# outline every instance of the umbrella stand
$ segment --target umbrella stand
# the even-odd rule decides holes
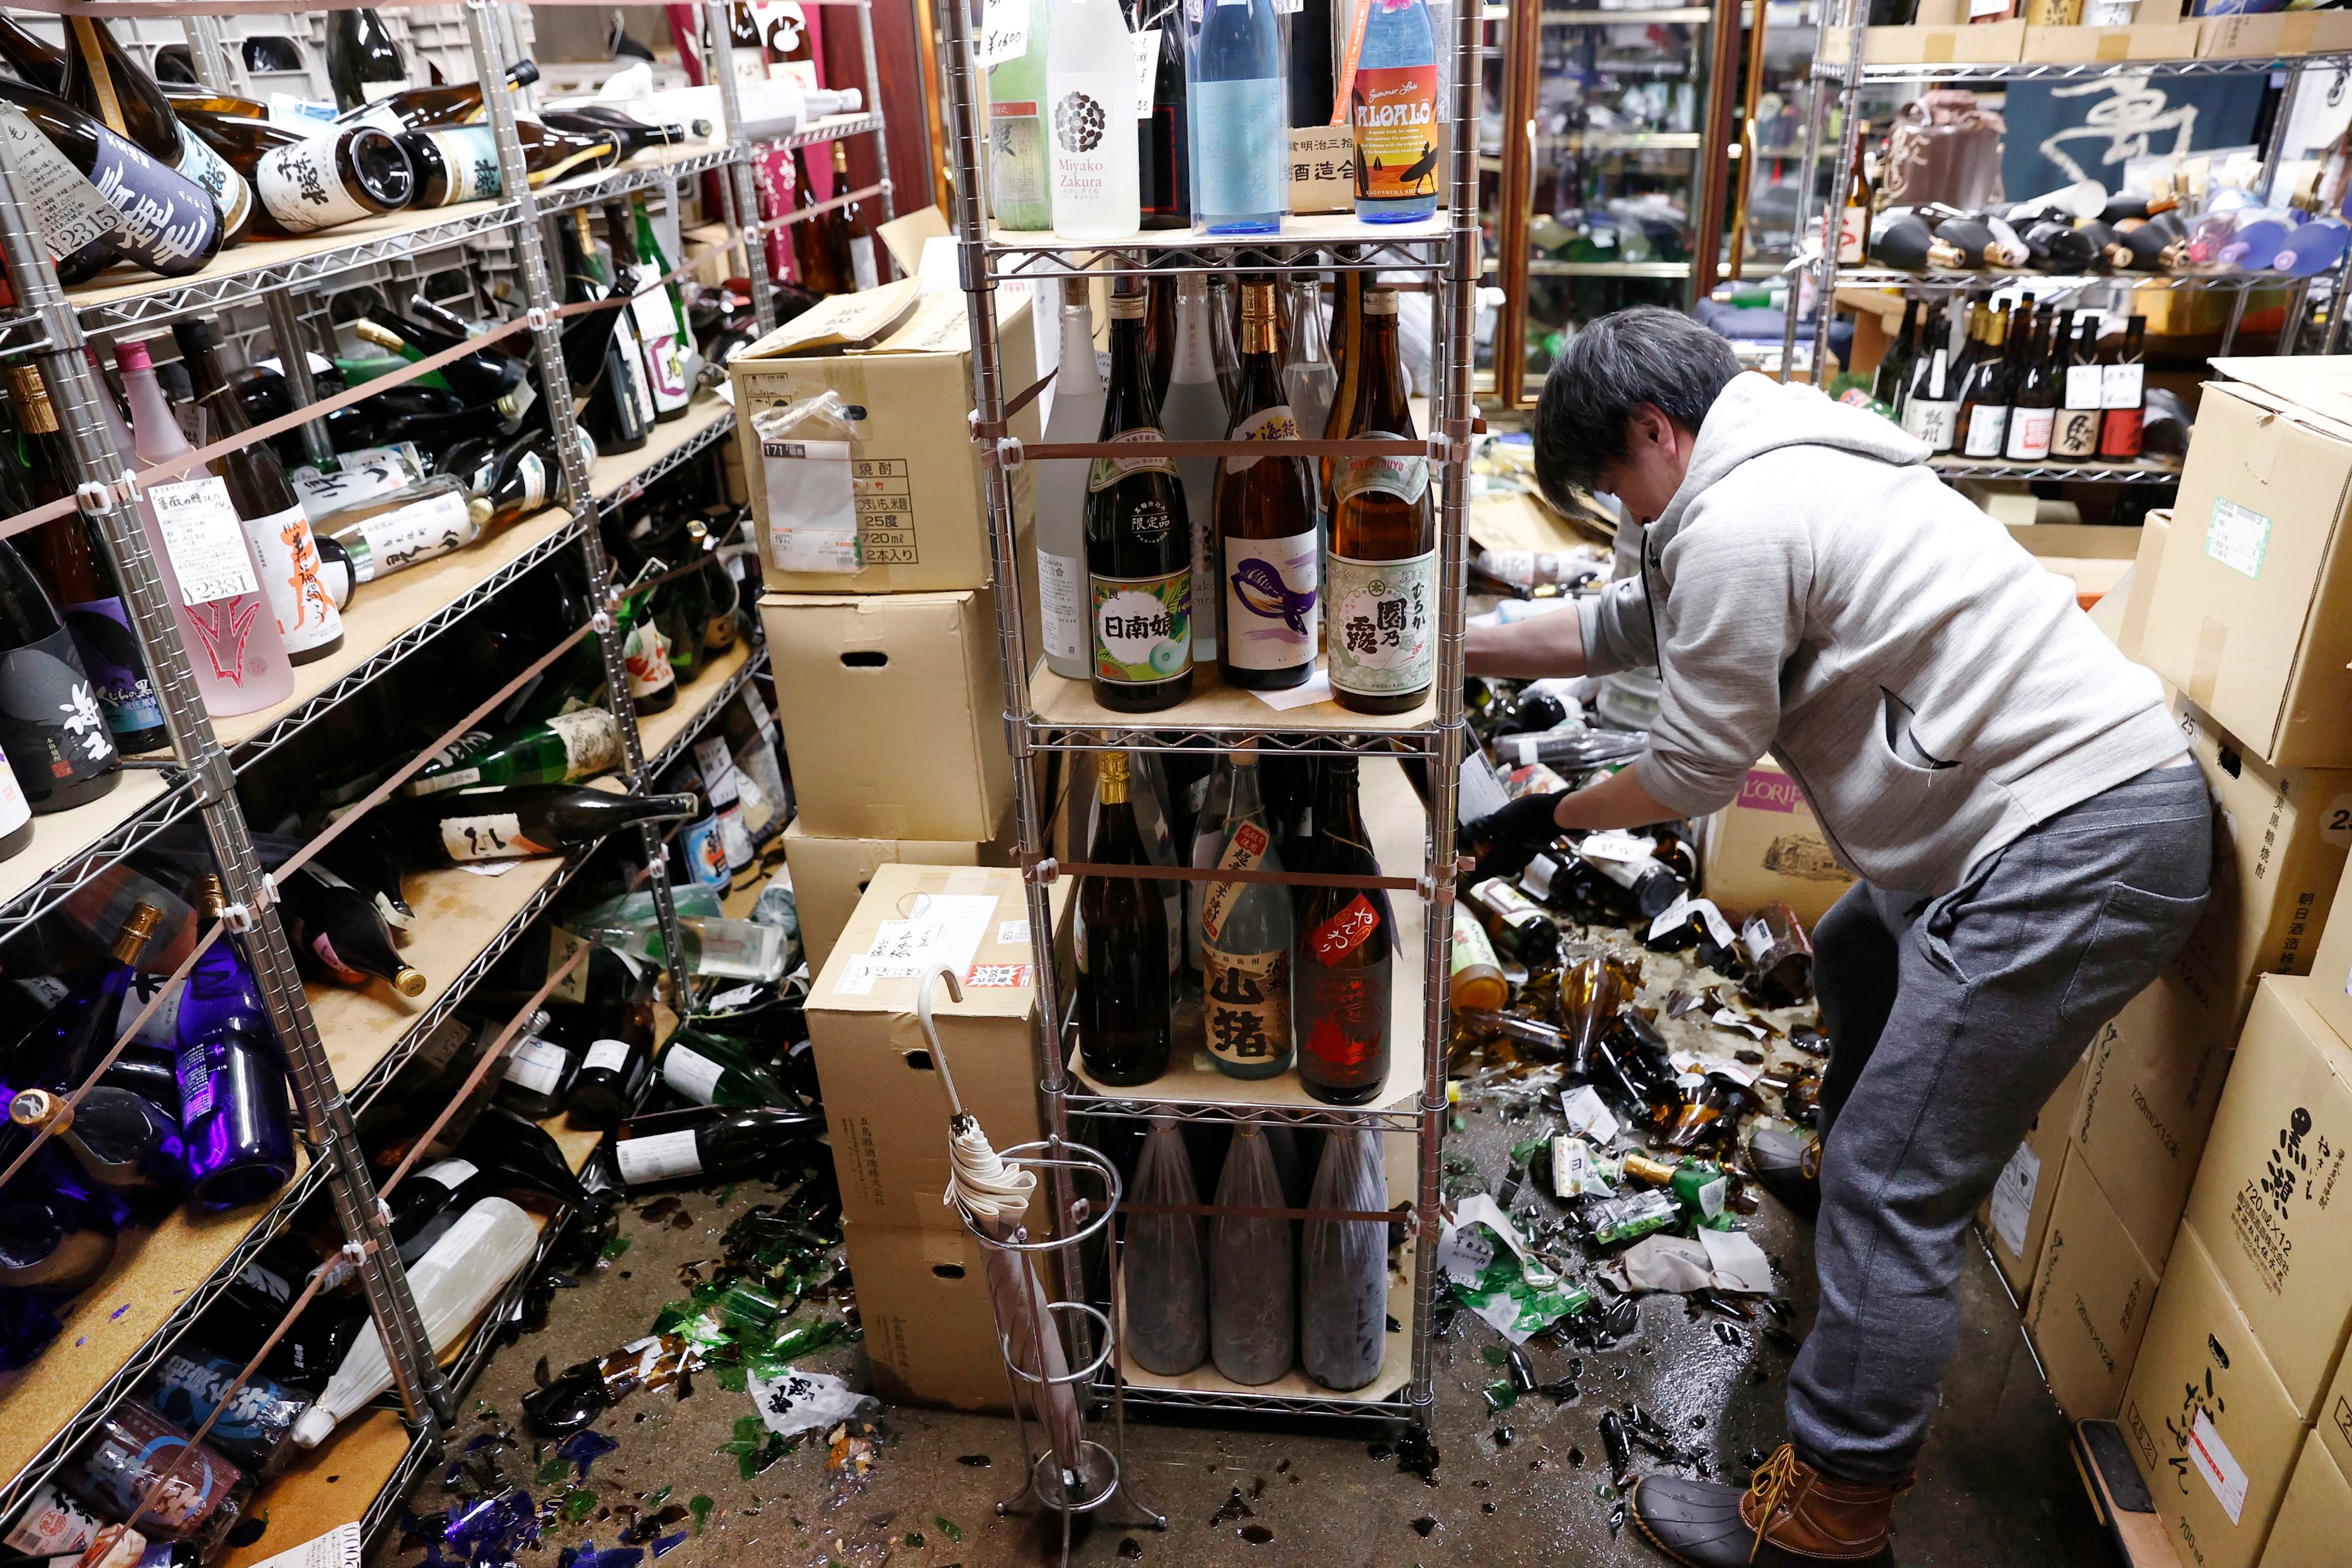
[[[1041,1269],[1037,1264],[1046,1254],[1066,1254],[1076,1264],[1078,1248],[1108,1231],[1121,1195],[1121,1181],[1112,1163],[1091,1148],[1055,1137],[995,1152],[973,1117],[963,1109],[933,1020],[934,983],[944,981],[953,1000],[961,1001],[959,978],[944,966],[926,977],[917,996],[919,1021],[950,1101],[950,1178],[945,1198],[984,1252],[992,1313],[1024,1458],[1026,1489],[1041,1505],[1061,1515],[1061,1563],[1068,1568],[1073,1515],[1101,1510],[1121,1493],[1156,1529],[1166,1529],[1167,1519],[1136,1496],[1125,1475],[1123,1385],[1112,1318],[1088,1302],[1054,1299],[1044,1279],[1082,1278],[1079,1268]],[[1079,1391],[1100,1375],[1108,1380],[1111,1401],[1110,1446],[1087,1436]],[[1067,1194],[1067,1213],[1034,1232],[1025,1220],[1042,1175],[1051,1192]],[[1108,1248],[1116,1302],[1123,1252],[1113,1237]],[[1045,1441],[1034,1450],[1028,1415],[1034,1414]],[[1075,1366],[1068,1346],[1081,1347]]]

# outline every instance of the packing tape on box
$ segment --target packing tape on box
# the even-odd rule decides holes
[[[1936,29],[1930,31],[1924,39],[1921,58],[1924,63],[1952,63],[1956,58],[1958,32],[1953,29]]]
[[[2263,414],[2257,418],[2253,435],[2247,444],[2243,461],[2247,471],[2258,481],[2265,485],[2270,483],[2288,431],[2288,421],[2274,414]]]
[[[2189,693],[2190,700],[2200,708],[2210,708],[2228,639],[2227,627],[2210,616],[2203,618],[2193,664]]]
[[[2281,26],[2279,51],[2283,55],[2304,54],[2311,51],[2320,19],[2315,13],[2305,12],[2290,14],[2284,17]]]

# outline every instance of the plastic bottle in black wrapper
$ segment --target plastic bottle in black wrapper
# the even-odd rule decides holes
[[[1129,1355],[1145,1370],[1165,1376],[1181,1375],[1201,1365],[1209,1353],[1205,1223],[1199,1215],[1129,1213],[1126,1243],[1126,1309],[1124,1343]],[[1132,1203],[1139,1206],[1199,1205],[1198,1186],[1181,1130],[1172,1119],[1156,1117],[1139,1154]]]
[[[1311,1379],[1341,1392],[1362,1388],[1378,1376],[1386,1360],[1388,1224],[1379,1221],[1310,1219],[1305,1223],[1299,1268],[1300,1363]],[[1379,1135],[1360,1130],[1342,1130],[1328,1134],[1308,1205],[1309,1208],[1377,1213],[1388,1207]]]
[[[1212,1353],[1219,1373],[1239,1384],[1258,1386],[1286,1374],[1293,1364],[1297,1330],[1293,1237],[1289,1219],[1220,1215],[1212,1219],[1210,1229],[1210,1312]],[[1244,1125],[1234,1131],[1214,1200],[1217,1206],[1278,1209],[1287,1206],[1269,1142],[1255,1126]]]

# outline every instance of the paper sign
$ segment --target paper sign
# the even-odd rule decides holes
[[[1026,944],[1031,941],[1031,928],[1029,921],[1024,919],[1004,921],[999,924],[996,940],[997,945],[1005,946]]]
[[[0,103],[0,139],[5,139],[35,226],[54,258],[68,258],[122,226],[122,216],[98,188],[48,140],[14,103]]]
[[[193,606],[259,592],[240,522],[222,478],[210,476],[198,479],[152,487],[147,492],[185,605]]]
[[[356,1522],[345,1522],[314,1539],[267,1559],[258,1568],[358,1568],[363,1555],[360,1527]]]
[[[845,441],[762,440],[761,448],[769,506],[771,554],[773,564],[782,571],[851,574],[861,568],[852,479],[851,445]]]
[[[2028,1226],[2042,1162],[2029,1145],[2021,1143],[2003,1169],[1990,1199],[1990,1215],[1998,1237],[2013,1257],[2022,1258],[2026,1250]]]
[[[2251,578],[2259,579],[2272,528],[2272,520],[2230,500],[2217,498],[2214,501],[2205,540],[2205,552],[2210,557]]]
[[[2206,1409],[2199,1408],[2192,1420],[2188,1454],[2195,1468],[2205,1480],[2233,1525],[2240,1524],[2248,1492],[2248,1478],[2224,1443]]]
[[[1154,87],[1160,53],[1160,28],[1146,28],[1132,35],[1135,55],[1137,119],[1143,120],[1150,118],[1154,100]]]
[[[985,0],[976,52],[979,68],[985,70],[1025,54],[1028,43],[1030,0]]]
[[[995,895],[920,895],[916,911],[908,918],[886,921],[880,923],[865,953],[851,959],[835,987],[835,994],[869,994],[877,980],[915,978],[944,966],[964,974],[994,915],[998,900]]]
[[[1620,1122],[1591,1086],[1586,1085],[1562,1094],[1562,1113],[1571,1130],[1591,1140],[1594,1143],[1604,1146],[1613,1140],[1620,1128]]]

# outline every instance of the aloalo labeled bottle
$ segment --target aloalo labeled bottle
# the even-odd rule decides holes
[[[1293,967],[1294,1015],[1300,1077],[1310,1096],[1330,1104],[1363,1104],[1374,1099],[1386,1080],[1390,1057],[1389,1031],[1395,940],[1392,910],[1386,889],[1315,886],[1299,909]],[[1352,876],[1378,876],[1381,871],[1358,805],[1358,763],[1352,755],[1322,759],[1316,816],[1317,871]]]
[[[1308,458],[1277,455],[1262,458],[1226,458],[1218,462],[1213,507],[1219,550],[1223,631],[1219,658],[1222,673],[1230,685],[1259,689],[1288,688],[1304,683],[1313,674],[1318,644],[1320,533],[1315,473]],[[1244,441],[1286,441],[1299,438],[1298,425],[1286,400],[1276,347],[1272,283],[1244,284],[1242,377],[1229,438]]]
[[[1171,1045],[1171,1003],[1166,905],[1160,889],[1141,879],[1089,876],[1081,882],[1075,941],[1078,971],[1076,1003],[1080,1055],[1089,1076],[1107,1086],[1129,1086],[1150,1082],[1166,1071]],[[1087,858],[1098,864],[1143,865],[1149,860],[1129,801],[1129,763],[1125,752],[1099,752],[1098,812]]]
[[[1331,552],[1326,572],[1330,679],[1336,701],[1351,710],[1372,713],[1405,712],[1426,700],[1433,684],[1436,654],[1437,548],[1427,459],[1418,457],[1347,458],[1335,478]],[[1362,352],[1350,438],[1412,440],[1415,435],[1398,353],[1396,295],[1387,289],[1370,289],[1363,300]]]
[[[1103,707],[1128,711],[1156,711],[1185,700],[1192,690],[1192,551],[1183,489],[1171,458],[1152,454],[1162,438],[1143,342],[1144,298],[1123,294],[1112,300],[1112,375],[1098,441],[1135,446],[1138,456],[1095,458],[1087,481],[1087,531],[1093,650],[1092,690]]]
[[[1288,1068],[1292,1058],[1290,953],[1294,923],[1288,889],[1275,883],[1210,881],[1202,904],[1202,938],[1206,1044],[1218,1069],[1241,1079],[1270,1078]],[[1283,868],[1259,792],[1260,773],[1255,748],[1244,748],[1233,757],[1230,808],[1216,862],[1218,869],[1279,871]]]
[[[1357,151],[1356,216],[1368,222],[1404,222],[1433,213],[1439,183],[1436,103],[1438,75],[1434,37],[1424,0],[1371,0],[1349,109]]]

